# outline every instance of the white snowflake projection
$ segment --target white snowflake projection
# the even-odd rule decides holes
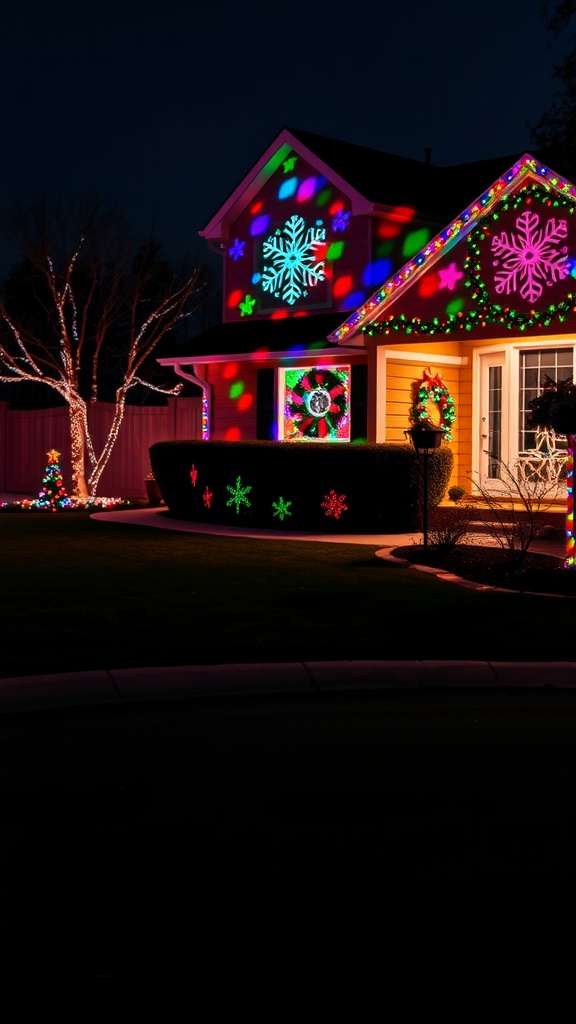
[[[271,266],[264,266],[262,278],[262,289],[292,305],[299,299],[308,295],[308,288],[313,287],[325,279],[325,260],[317,258],[317,250],[324,247],[326,236],[326,230],[322,225],[322,221],[317,221],[315,227],[307,227],[303,218],[294,214],[285,222],[284,226],[266,240],[263,245],[264,258],[271,261]]]
[[[542,295],[544,283],[549,286],[568,276],[570,272],[566,246],[559,247],[562,240],[568,236],[567,220],[551,218],[541,228],[539,215],[527,210],[516,218],[517,234],[504,231],[492,239],[492,252],[499,258],[494,261],[494,266],[503,268],[494,274],[495,287],[497,294],[518,292],[525,301],[535,303]]]

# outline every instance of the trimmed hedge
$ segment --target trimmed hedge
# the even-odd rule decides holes
[[[330,443],[300,444],[269,441],[226,442],[214,441],[163,441],[150,446],[150,461],[169,514],[179,519],[249,528],[341,533],[400,532],[419,528],[421,522],[422,458],[409,443],[341,445]],[[449,446],[444,444],[429,453],[429,505],[434,508],[445,494],[453,466],[453,455]]]

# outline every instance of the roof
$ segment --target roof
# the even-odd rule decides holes
[[[377,289],[370,298],[366,300],[358,310],[348,316],[328,338],[328,341],[351,345],[366,326],[378,323],[386,308],[395,301],[460,241],[468,235],[479,221],[507,195],[516,191],[528,180],[536,181],[562,196],[576,197],[576,187],[529,152],[517,159],[487,187],[485,178],[483,192],[477,193],[468,189],[468,202],[438,235],[427,243],[425,247]],[[472,183],[465,170],[468,165],[451,168],[455,175],[458,170],[467,187]],[[482,161],[484,167],[492,165],[493,161]]]
[[[261,320],[248,319],[216,325],[180,347],[181,351],[175,353],[173,357],[159,360],[164,366],[179,363],[200,363],[230,358],[263,359],[284,354],[288,357],[304,355],[308,352],[339,351],[325,340],[342,322],[342,312]]]
[[[445,167],[392,154],[382,150],[366,147],[295,128],[285,126],[279,133],[199,233],[201,237],[212,240],[227,238],[227,227],[252,199],[289,153],[295,150],[349,195],[354,213],[373,213],[399,206],[414,207],[422,215],[437,219],[444,224],[455,216],[470,199],[486,187],[486,183],[502,175],[522,154],[518,153],[475,162]]]

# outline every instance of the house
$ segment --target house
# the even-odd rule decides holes
[[[472,479],[504,488],[501,466],[524,459],[526,467],[544,458],[547,471],[558,473],[564,459],[553,438],[539,438],[527,426],[528,405],[546,375],[556,379],[573,375],[576,314],[576,188],[530,153],[444,168],[404,158],[285,127],[199,234],[223,257],[223,323],[196,338],[188,350],[160,361],[202,389],[204,439],[360,442],[403,441],[417,402],[444,425],[454,452],[453,482],[469,487]],[[453,419],[446,420],[447,398]]]

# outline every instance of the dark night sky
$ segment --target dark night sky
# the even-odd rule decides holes
[[[551,73],[562,44],[549,48],[551,40],[540,13],[541,0],[430,0],[289,4],[267,0],[191,3],[122,0],[80,3],[69,0],[32,0],[3,14],[0,71],[3,98],[1,116],[3,210],[17,198],[26,201],[50,192],[82,194],[95,190],[125,208],[139,234],[154,233],[175,260],[188,251],[204,257],[208,246],[197,234],[285,124],[416,159],[425,159],[425,147],[432,147],[432,162],[442,165],[530,150],[529,121],[534,122],[549,105],[556,86]],[[1,243],[0,272],[6,271],[16,254]]]

